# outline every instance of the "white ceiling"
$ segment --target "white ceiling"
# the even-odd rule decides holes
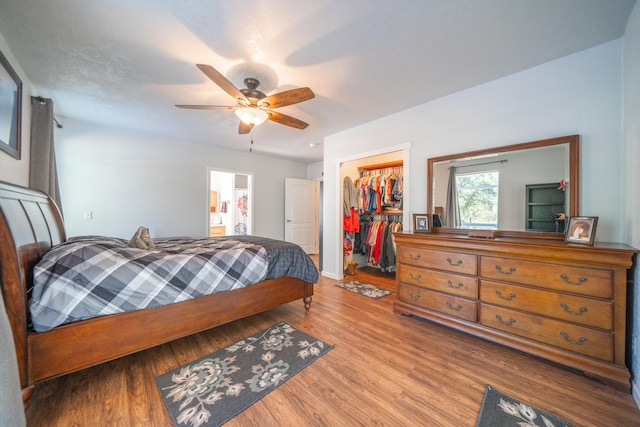
[[[56,117],[62,122],[68,118],[139,130],[244,151],[248,150],[250,138],[254,140],[254,152],[308,162],[321,160],[323,137],[461,90],[481,84],[621,37],[635,0],[218,0],[0,0],[0,32],[39,93],[54,100]],[[234,105],[234,100],[196,68],[195,63],[211,64],[241,89],[244,77],[258,77],[263,91],[268,94],[308,85],[316,94],[315,99],[277,110],[309,123],[307,130],[297,130],[270,121],[254,129],[250,135],[238,135],[238,120],[232,111],[180,110],[173,104],[211,104]]]

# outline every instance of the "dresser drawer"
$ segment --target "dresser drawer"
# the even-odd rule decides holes
[[[613,326],[613,303],[606,301],[548,291],[496,282],[480,280],[480,298],[482,302],[539,314],[588,326],[599,328],[609,331]]]
[[[613,362],[613,334],[556,320],[481,303],[480,308],[480,321],[482,325],[540,342],[610,362]]]
[[[477,322],[477,302],[457,297],[450,295],[403,284],[399,284],[397,291],[397,298],[404,302],[422,307],[468,321]]]
[[[482,278],[486,278],[536,286],[560,291],[611,299],[613,294],[612,272],[608,270],[602,270],[584,267],[578,267],[563,265],[542,263],[504,258],[488,257],[482,256],[480,262],[480,274]]]
[[[398,267],[397,276],[401,282],[439,291],[459,296],[475,299],[477,298],[477,277],[463,276],[441,271],[431,270],[400,264]]]
[[[473,275],[477,275],[477,255],[422,248],[410,246],[399,246],[397,249],[397,262],[407,264],[465,274]]]

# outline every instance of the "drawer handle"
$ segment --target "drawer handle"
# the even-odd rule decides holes
[[[560,333],[564,338],[567,341],[572,344],[577,345],[582,345],[586,342],[589,340],[585,337],[581,336],[578,341],[577,341],[570,339],[567,333],[563,331],[560,332]]]
[[[464,262],[460,259],[458,259],[457,262],[454,263],[451,258],[447,258],[447,261],[450,265],[455,266],[459,266]]]
[[[463,307],[463,306],[459,304],[455,307],[452,306],[451,302],[448,302],[446,303],[450,310],[460,311]]]
[[[506,326],[512,326],[516,321],[516,320],[512,318],[508,321],[503,321],[501,315],[497,314],[496,313],[496,317],[499,322]]]
[[[456,285],[455,286],[451,280],[447,280],[448,285],[450,288],[459,289],[463,287],[464,285],[464,284],[460,282]]]
[[[419,254],[415,254],[415,255],[412,253],[410,253],[408,254],[411,259],[415,261],[420,259],[421,257],[421,255]]]
[[[409,275],[412,279],[420,281],[418,280],[420,280],[422,276],[421,274],[417,274],[414,276],[413,272],[409,272]]]
[[[420,299],[420,295],[421,296],[419,292],[416,293],[418,294],[414,296],[413,293],[413,291],[409,290],[408,293],[409,297],[413,300],[417,300]]]
[[[559,305],[564,309],[564,311],[568,313],[568,314],[575,315],[581,315],[586,312],[589,310],[585,307],[581,307],[578,312],[573,311],[569,310],[568,306],[565,304],[563,303]]]
[[[501,266],[500,265],[496,265],[496,269],[502,274],[510,275],[516,271],[516,268],[514,267],[510,267],[508,271],[503,271]]]
[[[516,296],[516,294],[512,293],[510,293],[508,297],[502,296],[501,292],[500,290],[496,290],[496,294],[503,300],[507,300],[508,301],[513,300]]]
[[[577,285],[579,286],[583,284],[587,281],[587,278],[585,277],[580,277],[578,280],[578,282],[573,282],[569,280],[567,275],[563,274],[561,274],[560,277],[561,278],[567,283],[571,285]]]

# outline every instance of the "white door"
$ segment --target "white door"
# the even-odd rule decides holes
[[[296,243],[307,253],[312,254],[316,252],[316,239],[318,234],[316,230],[316,226],[317,222],[316,217],[317,212],[316,201],[316,182],[311,180],[305,180],[299,179],[285,178],[285,241]]]

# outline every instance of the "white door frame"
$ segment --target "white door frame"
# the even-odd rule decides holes
[[[212,189],[211,186],[211,172],[217,172],[226,173],[234,175],[232,181],[232,195],[235,190],[235,175],[246,175],[247,177],[248,208],[247,213],[247,234],[252,234],[254,229],[254,205],[253,188],[254,174],[251,172],[219,168],[215,167],[207,167],[207,189],[206,222],[205,220],[206,228],[206,236],[209,236],[210,216],[210,210],[211,202],[210,197]],[[232,200],[229,209],[235,209],[235,200]]]
[[[337,248],[334,255],[334,260],[335,264],[338,268],[334,278],[340,280],[344,278],[343,241],[343,185],[343,181],[341,175],[341,167],[343,163],[360,159],[394,152],[403,151],[403,200],[402,204],[403,210],[403,222],[405,230],[409,230],[409,224],[411,224],[411,216],[408,205],[410,192],[410,153],[411,143],[405,143],[365,152],[335,160],[336,167],[336,178],[337,188],[335,192],[336,197],[335,201],[338,208],[336,214],[338,218],[337,223],[339,226],[339,235],[333,237],[339,237]]]

